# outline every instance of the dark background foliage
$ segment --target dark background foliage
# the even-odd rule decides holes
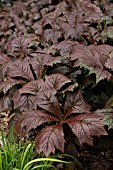
[[[1,118],[4,112],[9,122],[9,127],[14,122],[15,129],[21,137],[33,137],[36,142],[36,149],[38,149],[38,153],[44,152],[46,156],[52,153],[63,152],[72,154],[76,159],[71,168],[84,169],[112,169],[112,163],[109,161],[113,160],[112,155],[113,144],[112,140],[113,116],[113,48],[113,6],[112,1],[102,0],[56,0],[31,0],[23,1],[7,1],[1,2],[0,13],[0,69],[1,73],[0,78],[0,106]],[[64,167],[68,169],[70,167]]]

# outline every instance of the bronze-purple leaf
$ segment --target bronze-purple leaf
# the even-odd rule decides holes
[[[30,55],[31,59],[30,60],[30,64],[31,64],[34,71],[36,75],[37,79],[43,78],[42,77],[44,69],[44,66],[53,66],[53,64],[60,63],[61,61],[61,57],[53,57],[53,56],[42,51],[37,51],[31,54]]]
[[[62,34],[62,32],[60,31],[58,31],[54,29],[46,29],[44,32],[44,34],[42,36],[43,39],[42,39],[44,43],[47,43],[52,42],[54,44],[58,43],[58,39],[61,38]]]
[[[71,82],[71,79],[70,79],[64,75],[60,73],[55,73],[57,74],[51,74],[50,76],[46,76],[45,79],[45,85],[44,86],[45,90],[48,89],[53,89],[53,88],[57,90],[58,90],[64,85],[67,83]]]
[[[50,112],[55,115],[60,119],[62,118],[61,112],[60,109],[60,105],[56,96],[55,97],[56,91],[57,90],[48,90],[41,92],[37,93],[36,97],[35,98],[35,108],[37,108],[37,105],[43,109],[44,109]]]
[[[11,56],[11,53],[14,57],[14,55],[18,58],[22,59],[26,57],[27,57],[28,49],[28,47],[29,43],[33,40],[28,37],[22,36],[19,37],[15,38],[14,40],[9,43],[7,51]]]
[[[61,42],[53,45],[49,47],[48,52],[52,52],[52,53],[56,51],[56,50],[61,52],[59,53],[62,55],[68,54],[72,49],[74,45],[79,44],[77,41],[65,40]]]
[[[47,156],[51,153],[55,154],[53,153],[55,153],[55,149],[57,149],[63,152],[64,152],[64,144],[65,140],[64,139],[64,135],[63,131],[62,124],[58,124],[58,125],[49,126],[44,128],[36,137],[36,148],[38,148],[38,151],[39,153],[44,152],[45,156]]]
[[[75,92],[67,94],[67,99],[64,106],[64,114],[65,112],[64,116],[66,117],[72,114],[73,113],[77,114],[84,113],[89,113],[91,108],[91,106],[87,103],[82,95],[81,91],[77,91],[79,92]]]
[[[106,125],[101,121],[102,117],[99,116],[94,114],[88,113],[90,114],[81,114],[67,120],[66,121],[75,135],[78,137],[79,141],[82,145],[82,143],[87,143],[91,145],[93,144],[93,136],[98,136],[98,137],[102,135],[107,135],[107,131],[106,133],[104,126]]]
[[[0,65],[3,65],[4,66],[11,61],[9,57],[5,54],[1,52],[0,53]]]
[[[105,64],[108,58],[109,58],[109,54],[110,54],[113,48],[111,46],[107,45],[100,45],[96,46],[92,45],[87,46],[81,45],[76,45],[72,52],[70,56],[71,58],[71,60],[75,60],[74,67],[79,67],[77,66],[84,67],[86,69],[88,69],[90,74],[93,73],[97,74],[96,75],[96,80],[97,84],[100,80],[102,80],[106,78],[109,80],[111,76],[110,72],[108,72],[105,68]]]
[[[27,93],[35,95],[37,94],[37,92],[41,91],[43,89],[44,81],[41,79],[37,80],[36,80],[29,82],[22,87],[19,91],[20,94]]]
[[[21,112],[22,111],[28,111],[34,109],[34,95],[26,94],[21,94],[18,92],[16,92],[13,96],[12,101],[13,99],[14,105],[14,109],[15,109],[19,108]]]
[[[24,117],[21,122],[21,128],[25,127],[26,125],[26,130],[27,134],[30,130],[34,129],[42,124],[46,122],[56,121],[56,122],[59,120],[45,111],[41,110],[30,110],[32,111],[27,111]]]
[[[11,98],[7,95],[3,96],[2,94],[0,97],[0,112],[7,111],[13,110],[12,109],[12,105]]]
[[[18,84],[22,84],[25,82],[18,80],[9,78],[9,79],[5,81],[0,83],[0,92],[4,91],[3,92],[5,93],[11,88],[16,85]]]
[[[19,61],[19,59],[14,62],[9,63],[8,67],[9,69],[7,73],[10,77],[20,77],[25,78],[29,80],[34,80],[34,78],[31,70],[30,67],[29,63],[28,58],[25,58],[25,59],[21,61],[20,59]]]

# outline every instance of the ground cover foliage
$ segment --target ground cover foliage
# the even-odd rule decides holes
[[[113,45],[113,5],[110,1],[102,0],[101,1],[95,0],[59,0],[55,1],[49,0],[41,0],[37,1],[29,0],[27,1],[16,1],[7,5],[1,3],[0,22],[0,45],[1,49],[0,56],[0,69],[1,73],[0,80],[0,110],[2,113],[1,118],[5,112],[8,121],[12,116],[13,118],[15,129],[21,137],[30,136],[34,137],[38,153],[44,152],[45,156],[56,153],[58,150],[65,153],[69,153],[73,155],[78,159],[74,168],[78,165],[78,169],[104,169],[111,169],[112,164],[111,161],[113,159],[110,151],[106,153],[100,152],[99,158],[93,149],[93,155],[91,158],[88,148],[97,144],[100,136],[104,136],[108,141],[107,149],[113,149],[112,139],[113,117]],[[103,142],[96,147],[103,151],[106,148],[104,139]],[[12,123],[12,118],[10,122],[10,126]],[[84,143],[88,144],[83,147]],[[76,149],[76,152],[71,152]],[[90,164],[88,167],[86,163]]]

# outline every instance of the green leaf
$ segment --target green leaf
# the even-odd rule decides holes
[[[54,162],[65,163],[69,163],[69,162],[57,159],[51,158],[39,158],[35,159],[29,162],[24,166],[23,170],[27,170],[26,169],[29,165],[37,162],[48,161]]]

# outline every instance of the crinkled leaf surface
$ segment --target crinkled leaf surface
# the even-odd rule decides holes
[[[37,51],[37,52],[30,54],[31,60],[30,59],[30,64],[31,64],[33,69],[35,73],[37,78],[39,79],[43,77],[42,76],[44,70],[44,66],[53,66],[53,64],[60,63],[61,61],[61,57],[53,57],[53,56],[42,51]]]
[[[43,36],[42,39],[43,37],[42,41],[45,43],[49,43],[50,42],[54,44],[58,43],[58,39],[61,38],[62,34],[62,33],[63,32],[52,29],[46,29],[44,32]]]
[[[23,84],[24,82],[17,80],[13,79],[9,79],[5,81],[0,83],[0,92],[4,91],[3,92],[5,93],[11,88],[15,85],[19,84]]]
[[[107,135],[107,133],[104,128],[105,124],[103,123],[101,119],[103,118],[94,114],[80,114],[73,118],[71,118],[67,120],[66,121],[72,130],[74,134],[78,137],[79,141],[82,145],[82,143],[87,143],[91,145],[93,144],[93,136],[96,136]]]
[[[51,74],[50,76],[46,76],[45,79],[45,83],[44,88],[47,89],[53,89],[53,88],[57,90],[58,90],[64,85],[67,83],[71,82],[71,79],[70,79],[64,75],[60,73],[55,73],[57,74]]]
[[[42,91],[44,85],[44,81],[41,79],[37,80],[36,80],[29,82],[22,87],[19,91],[20,94],[27,93],[35,95],[38,93],[36,92]]]
[[[107,78],[109,80],[111,76],[110,72],[108,72],[105,68],[105,64],[107,60],[109,57],[109,55],[113,48],[111,47],[113,46],[105,45],[100,45],[96,46],[92,45],[88,46],[80,45],[76,45],[74,49],[71,55],[70,54],[71,60],[76,60],[74,66],[75,67],[79,67],[77,66],[84,67],[86,69],[88,69],[90,73],[95,73],[96,75],[96,82],[98,82],[103,79]]]
[[[35,106],[37,109],[37,105],[43,109],[44,109],[50,112],[55,115],[60,119],[62,118],[61,112],[60,109],[60,105],[56,96],[55,97],[56,91],[57,90],[48,90],[41,92],[37,93],[36,97],[35,98]]]
[[[61,124],[59,124],[57,125],[49,126],[44,128],[40,133],[40,134],[37,135],[36,140],[36,149],[37,147],[40,154],[43,151],[46,156],[47,156],[51,153],[55,154],[53,153],[55,153],[55,148],[58,149],[63,152],[64,150],[64,141],[65,143],[63,129]]]
[[[14,62],[9,63],[8,68],[9,68],[7,72],[7,74],[11,77],[20,77],[25,78],[29,80],[33,80],[34,78],[32,72],[30,68],[30,66],[28,58],[25,58],[25,59],[21,61],[20,59],[19,61],[19,59]]]
[[[63,55],[64,55],[70,52],[72,49],[74,45],[79,44],[78,42],[69,40],[65,40],[61,42],[56,44],[49,47],[48,52],[52,52],[53,53],[55,51],[60,51],[60,54]]]
[[[66,103],[65,101],[64,110],[64,114],[65,112],[64,116],[66,117],[72,114],[73,113],[79,114],[82,113],[86,113],[90,112],[91,106],[87,103],[82,95],[82,94],[79,90],[78,92],[68,93]]]
[[[26,113],[24,117],[21,122],[21,126],[22,128],[26,126],[26,130],[27,134],[30,130],[34,129],[42,124],[46,122],[57,121],[59,120],[45,111],[41,110],[32,110],[27,112]]]
[[[30,37],[21,36],[14,39],[14,40],[9,43],[7,51],[11,56],[11,53],[14,57],[14,55],[19,58],[23,59],[23,58],[27,57],[28,50],[28,46],[32,39],[28,38]]]
[[[34,97],[34,95],[26,94],[19,94],[19,92],[17,92],[13,95],[13,99],[12,99],[14,103],[14,109],[15,109],[19,108],[21,112],[22,111],[28,111],[34,109],[34,104],[35,106],[34,100],[35,102]]]

